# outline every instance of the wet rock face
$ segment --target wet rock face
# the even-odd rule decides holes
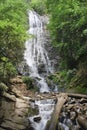
[[[28,106],[27,102],[23,99],[17,98],[15,96],[16,100],[14,103],[13,96],[11,101],[11,94],[9,98],[9,96],[7,97],[0,97],[1,101],[0,99],[0,130],[25,130],[27,127],[28,126],[26,118],[26,113],[28,113]]]
[[[50,45],[51,42],[50,37],[48,32],[47,37],[47,43],[45,45],[45,49],[47,50],[50,61],[51,61],[51,65],[54,66],[56,72],[57,71],[59,70],[59,65],[60,57],[59,56],[57,47],[53,47],[51,43]]]
[[[38,70],[39,74],[45,73],[46,72],[45,65],[44,64],[40,64],[38,67]]]
[[[87,99],[82,98],[80,99],[79,99],[68,97],[68,99],[66,103],[64,105],[62,109],[62,110],[59,120],[59,126],[58,124],[59,129],[57,130],[64,129],[65,130],[65,128],[68,130],[70,129],[75,130],[83,130],[83,128],[80,124],[79,126],[78,119],[78,117],[79,115],[83,117],[83,115],[86,121],[87,119]]]
[[[28,76],[29,74],[29,67],[26,62],[27,61],[25,61],[21,62],[18,66],[18,74],[25,76]]]

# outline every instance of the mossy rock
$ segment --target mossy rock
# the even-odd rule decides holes
[[[35,108],[29,107],[28,111],[28,115],[31,116],[38,115],[39,113],[39,112],[38,108]]]
[[[1,82],[0,85],[0,94],[1,94],[5,91],[9,90],[8,89],[7,85],[5,85],[5,84]]]

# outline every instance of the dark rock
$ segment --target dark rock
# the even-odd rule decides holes
[[[28,115],[31,116],[38,115],[39,113],[38,107],[35,108],[29,107],[28,111]]]
[[[35,103],[35,99],[31,98],[30,100],[29,98],[29,101]]]
[[[46,48],[47,52],[50,52],[48,54],[50,60],[51,58],[50,62],[51,60],[51,65],[54,66],[55,70],[59,70],[59,65],[60,61],[59,63],[60,59],[58,52],[58,48],[56,47],[54,47],[50,44],[51,42],[49,38],[45,45],[45,50]]]
[[[39,123],[41,119],[41,117],[37,116],[39,117],[34,117],[33,121],[34,119],[34,121]]]
[[[30,127],[25,130],[34,130],[34,129],[31,125]]]
[[[0,130],[7,130],[5,129],[4,129],[0,127]]]
[[[76,102],[74,98],[69,102],[72,104],[74,104]]]
[[[87,103],[87,99],[81,98],[82,99],[78,102],[83,103]]]
[[[45,73],[46,72],[45,65],[44,64],[40,64],[39,66],[38,64],[38,70],[39,74]]]
[[[63,122],[65,118],[64,116],[60,116],[59,118],[59,122],[63,123]]]

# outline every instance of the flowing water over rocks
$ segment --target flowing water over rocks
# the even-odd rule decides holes
[[[53,113],[56,118],[57,114],[55,114],[55,109],[54,104],[56,107],[58,102],[62,103],[62,100],[61,102],[58,100],[57,99],[63,93],[56,93],[52,92],[48,93],[33,93],[30,91],[26,90],[26,86],[23,82],[22,79],[23,78],[18,76],[18,77],[11,80],[12,86],[14,86],[11,92],[9,93],[5,93],[1,96],[0,97],[0,130],[52,130],[54,129],[49,129],[49,121],[51,125],[52,124],[51,115],[52,111]],[[75,94],[66,93],[68,96],[66,101],[61,110],[59,118],[59,125],[57,120],[57,124],[58,128],[55,129],[58,130],[87,130],[87,95]],[[59,105],[58,105],[57,109],[61,106]],[[47,127],[46,125],[47,123]]]
[[[35,79],[36,79],[37,85],[39,88],[39,90],[41,93],[53,91],[57,91],[57,87],[55,86],[54,85],[54,90],[51,90],[48,85],[46,81],[46,77],[50,74],[54,73],[54,69],[53,60],[51,61],[48,56],[48,53],[45,47],[46,43],[47,45],[48,39],[47,39],[49,35],[46,29],[46,25],[48,21],[48,18],[46,16],[42,16],[38,15],[35,11],[31,11],[31,9],[28,14],[29,14],[29,22],[30,30],[29,28],[28,33],[32,35],[32,38],[25,42],[27,43],[25,45],[26,49],[24,55],[24,60],[25,58],[27,65],[28,63],[30,76],[31,77]],[[34,106],[38,106],[39,111],[39,115],[37,115],[29,117],[30,123],[31,121],[31,126],[36,130],[44,130],[46,126],[47,121],[50,120],[51,116],[51,114],[53,111],[55,102],[53,100],[49,99],[51,100],[44,100],[39,101],[35,100],[34,105]]]
[[[52,63],[51,62],[51,61],[48,56],[48,54],[45,48],[45,45],[47,41],[47,36],[46,38],[47,33],[45,24],[43,19],[44,17],[44,16],[42,17],[35,12],[33,11],[29,11],[29,24],[30,28],[28,32],[29,32],[29,34],[33,35],[33,38],[32,38],[27,41],[26,42],[26,48],[25,52],[24,57],[29,67],[29,72],[31,77],[36,79],[37,83],[37,85],[39,88],[40,92],[47,92],[51,91],[48,86],[47,82],[46,81],[46,76],[49,75],[49,74],[54,72],[54,68]]]
[[[45,100],[36,100],[34,104],[33,103],[33,107],[38,106],[39,112],[38,114],[33,116],[29,117],[29,119],[33,128],[36,130],[44,130],[48,121],[51,119],[51,113],[52,113],[54,109],[54,105],[55,103],[53,99],[49,99]]]

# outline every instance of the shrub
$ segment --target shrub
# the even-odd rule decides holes
[[[31,77],[25,76],[22,78],[24,83],[27,85],[27,89],[33,89],[34,87],[33,83],[33,79],[29,78]]]
[[[45,4],[45,0],[41,1],[43,0],[32,0],[31,5],[30,5],[34,10],[40,14],[40,15],[45,14],[46,9]]]

